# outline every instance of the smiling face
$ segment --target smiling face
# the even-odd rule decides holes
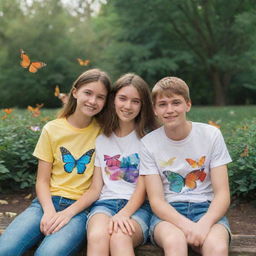
[[[130,85],[123,87],[116,93],[114,102],[115,108],[116,113],[119,119],[119,122],[130,123],[135,123],[135,119],[140,112],[142,103],[141,104],[141,99],[139,93],[135,87],[131,85]]]
[[[175,94],[169,95],[171,96],[167,96],[164,94],[160,94],[158,95],[157,95],[155,100],[154,109],[155,113],[160,120],[164,125],[167,128],[176,130],[183,127],[186,123],[186,113],[190,111],[191,106],[191,102],[190,101],[186,101],[183,96]]]
[[[81,113],[86,116],[88,117],[92,117],[99,113],[103,108],[106,101],[107,93],[107,91],[103,83],[99,81],[95,81],[95,82],[88,83],[79,87],[79,89],[74,89],[72,93],[74,98],[77,100],[76,110],[74,111]]]

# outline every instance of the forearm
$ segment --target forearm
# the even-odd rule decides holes
[[[200,223],[207,223],[211,226],[218,222],[226,213],[229,207],[230,203],[230,198],[229,193],[221,194],[222,193],[215,195],[206,214],[201,218]]]
[[[146,195],[146,191],[143,177],[139,177],[135,190],[132,195],[125,207],[121,210],[118,212],[127,215],[125,216],[130,216],[136,212],[143,203],[145,200]]]
[[[91,188],[86,192],[74,203],[67,208],[66,209],[65,211],[68,211],[70,215],[74,216],[82,211],[88,207],[99,198],[100,194],[100,190],[96,190],[92,188]]]
[[[51,212],[55,211],[54,204],[53,206],[50,190],[49,183],[47,182],[37,182],[36,185],[36,193],[39,201],[45,213],[46,212]]]
[[[183,230],[185,225],[190,223],[191,221],[187,218],[182,215],[178,212],[177,212],[175,208],[170,205],[169,203],[164,200],[160,200],[156,198],[155,200],[150,201],[151,206],[154,213],[161,219],[168,222],[173,224],[179,228]]]

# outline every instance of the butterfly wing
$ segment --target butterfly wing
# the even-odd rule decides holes
[[[60,147],[60,150],[62,155],[62,159],[65,164],[64,166],[64,170],[69,173],[71,173],[73,169],[76,165],[76,161],[75,159],[69,151],[64,147]]]
[[[203,182],[206,176],[206,172],[205,174],[204,169],[197,169],[199,170],[195,170],[187,174],[186,178],[185,179],[185,185],[191,189],[195,189],[197,186],[196,181],[199,180],[202,182]]]
[[[175,192],[177,193],[181,192],[181,191],[184,186],[184,179],[180,174],[173,172],[169,171],[165,171],[163,172],[170,184],[169,183],[169,188],[170,190]]]
[[[197,162],[195,160],[188,158],[184,159],[189,163],[192,168],[196,168],[197,166]]]
[[[202,156],[199,160],[198,162],[198,166],[201,167],[203,166],[205,162],[206,156]]]
[[[130,183],[134,183],[136,182],[139,175],[138,164],[139,166],[139,157],[138,153],[135,153],[123,158],[122,157],[121,168],[122,169],[124,174],[123,179],[128,182]]]
[[[21,57],[22,61],[20,63],[23,68],[28,68],[31,62],[29,57],[28,56],[25,52],[25,50],[24,52],[21,48],[20,53],[21,51]]]
[[[160,162],[160,166],[163,167],[171,166],[176,159],[176,157],[173,157],[171,158],[167,161],[162,161]]]
[[[84,173],[86,169],[86,165],[89,163],[90,163],[92,156],[95,150],[93,149],[92,149],[88,151],[80,157],[77,161],[77,168],[78,174],[82,174]]]
[[[42,62],[32,62],[30,66],[29,67],[29,71],[33,73],[37,72],[38,70],[39,69],[45,66],[46,66],[46,64]]]

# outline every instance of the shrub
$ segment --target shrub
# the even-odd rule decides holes
[[[23,111],[21,115],[17,113],[13,113],[0,123],[0,135],[1,133],[0,142],[0,192],[4,191],[28,188],[32,187],[35,183],[35,177],[37,165],[37,159],[31,155],[39,137],[41,129],[48,119],[52,118],[40,117],[34,117],[29,113]]]
[[[250,197],[255,199],[256,187],[256,118],[251,120],[246,120],[240,123],[239,125],[234,122],[228,124],[226,128],[225,132],[223,132],[229,151],[233,161],[228,165],[231,192],[232,196],[237,197]]]

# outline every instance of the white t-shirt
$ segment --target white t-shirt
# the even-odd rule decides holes
[[[100,135],[96,140],[96,153],[95,166],[101,167],[104,184],[99,200],[112,199],[125,199],[129,200],[131,196],[134,191],[139,173],[139,157],[138,153],[141,146],[140,140],[137,136],[135,131],[133,131],[125,137],[118,137],[113,133],[109,138],[104,135]]]
[[[218,128],[202,123],[192,122],[192,129],[190,133],[185,139],[178,141],[171,140],[166,135],[163,126],[148,134],[142,138],[142,146],[140,152],[140,175],[159,174],[162,180],[164,190],[165,198],[168,202],[176,202],[180,201],[187,202],[201,202],[213,199],[213,191],[211,183],[211,177],[210,169],[216,167],[227,164],[232,161],[221,133]]]

